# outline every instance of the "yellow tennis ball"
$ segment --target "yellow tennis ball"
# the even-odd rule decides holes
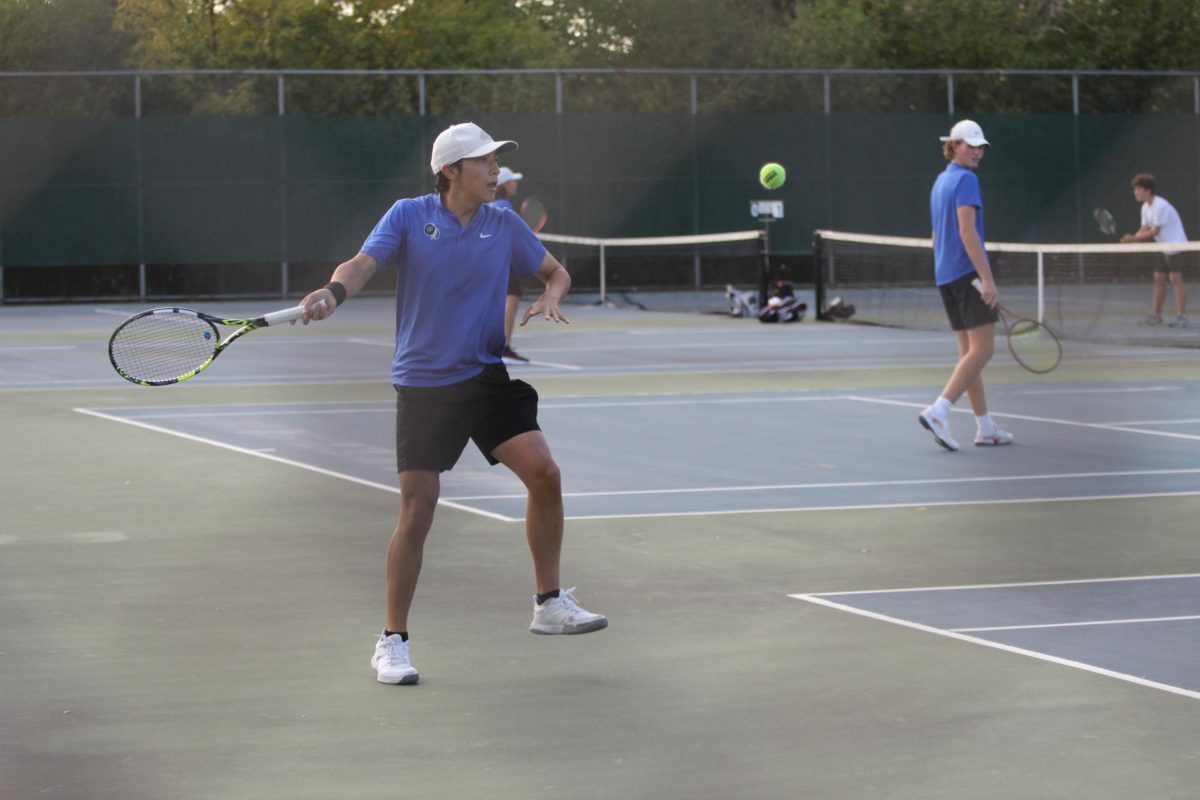
[[[763,187],[773,190],[782,187],[786,179],[786,171],[784,167],[777,163],[771,162],[763,165],[760,169],[759,176],[759,180]]]

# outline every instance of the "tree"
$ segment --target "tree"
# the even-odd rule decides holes
[[[34,72],[110,70],[120,68],[129,42],[128,37],[113,28],[116,0],[0,0],[0,71]],[[116,113],[132,106],[131,94],[126,87],[111,79],[42,80],[34,78],[8,79],[0,96],[0,115],[35,112],[68,115]]]

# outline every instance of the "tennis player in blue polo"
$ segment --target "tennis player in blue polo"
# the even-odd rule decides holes
[[[950,427],[950,409],[963,393],[967,394],[977,421],[976,446],[1008,445],[1013,441],[1013,435],[998,426],[988,412],[982,371],[993,356],[999,294],[984,246],[984,222],[982,196],[976,170],[989,146],[980,126],[972,120],[962,120],[954,125],[948,136],[941,137],[943,155],[949,164],[936,180],[931,192],[930,205],[935,262],[935,279],[952,329],[956,334],[960,359],[940,396],[918,416],[920,424],[930,431],[937,443],[948,450],[959,450]],[[980,283],[980,290],[972,284],[977,278]]]
[[[453,467],[471,439],[491,464],[503,463],[520,478],[528,490],[526,534],[534,565],[536,592],[531,632],[543,634],[583,634],[607,627],[607,618],[581,609],[570,590],[561,588],[559,570],[564,521],[560,472],[537,422],[537,392],[526,382],[510,379],[503,361],[505,295],[510,273],[540,278],[546,289],[526,311],[520,325],[539,314],[546,320],[567,323],[558,305],[570,289],[570,276],[516,213],[492,205],[500,171],[497,155],[517,149],[516,141],[496,141],[474,123],[460,123],[442,132],[433,145],[431,166],[435,179],[435,193],[396,202],[376,225],[357,255],[336,267],[329,284],[303,298],[304,323],[325,318],[356,294],[381,265],[397,262],[396,344],[391,377],[397,394],[396,443],[401,500],[400,517],[387,551],[387,620],[370,662],[381,684],[416,684],[420,678],[409,657],[408,617],[440,491],[440,473]]]

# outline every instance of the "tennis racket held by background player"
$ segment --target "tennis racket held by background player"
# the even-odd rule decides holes
[[[120,376],[138,385],[155,386],[175,384],[193,377],[208,367],[234,341],[253,330],[300,319],[304,313],[303,307],[296,306],[249,319],[232,319],[213,316],[187,308],[173,307],[155,308],[135,314],[121,323],[110,337],[108,350],[111,363]],[[238,328],[222,340],[217,325],[232,326]]]
[[[519,213],[522,218],[533,232],[537,233],[544,227],[548,220],[548,213],[543,203],[535,196],[526,199],[521,205]]]
[[[1015,360],[1025,369],[1036,374],[1045,374],[1056,368],[1061,361],[1062,349],[1057,335],[1045,324],[1014,313],[998,302],[996,306],[1004,326],[1008,347]],[[982,293],[982,283],[977,277],[971,284]]]

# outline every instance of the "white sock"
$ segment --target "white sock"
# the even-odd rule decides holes
[[[979,432],[986,434],[990,434],[995,432],[997,427],[989,413],[982,416],[975,416]]]
[[[953,405],[948,399],[940,395],[932,406],[934,413],[941,417],[948,417]]]

